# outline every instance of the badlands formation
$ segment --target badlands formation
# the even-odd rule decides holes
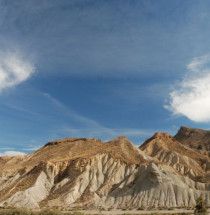
[[[20,207],[25,207],[37,209],[41,207],[45,207],[65,209],[80,208],[86,209],[101,208],[107,209],[112,208],[128,209],[139,208],[191,208],[195,206],[196,199],[201,195],[207,202],[207,206],[210,207],[210,131],[181,127],[177,134],[173,137],[165,133],[157,133],[147,140],[139,147],[132,144],[126,137],[122,136],[108,142],[104,143],[97,139],[80,138],[69,138],[53,141],[48,143],[37,151],[28,155],[11,157],[5,156],[0,158],[0,206],[5,204]]]

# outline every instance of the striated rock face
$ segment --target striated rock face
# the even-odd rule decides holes
[[[196,150],[191,149],[187,147],[180,143],[174,138],[168,134],[164,133],[157,133],[152,137],[144,142],[140,147],[140,149],[150,156],[172,167],[181,174],[187,176],[192,179],[196,181],[205,182],[210,182],[210,177],[207,176],[210,172],[209,163],[210,165],[210,160],[208,156],[201,154]]]
[[[68,138],[47,143],[44,147],[33,153],[25,156],[9,157],[0,157],[0,206],[6,202],[10,205],[21,207],[37,208],[44,207],[52,207],[69,209],[74,207],[89,208],[137,208],[142,207],[146,208],[151,207],[193,207],[197,198],[202,194],[207,200],[208,205],[210,208],[210,162],[209,157],[185,146],[169,135],[165,133],[157,133],[149,139],[139,148],[131,143],[126,137],[122,136],[108,142],[104,143],[97,139],[79,138]]]

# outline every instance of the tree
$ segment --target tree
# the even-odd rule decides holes
[[[196,201],[196,206],[195,207],[194,214],[201,215],[205,215],[207,211],[206,206],[206,201],[200,196]]]
[[[8,203],[6,202],[4,202],[3,205],[4,208],[7,208],[8,207]]]

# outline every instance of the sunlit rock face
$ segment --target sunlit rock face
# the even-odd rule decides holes
[[[69,209],[74,207],[79,208],[119,208],[124,209],[141,208],[194,207],[196,199],[201,195],[207,200],[207,204],[210,204],[210,161],[208,156],[196,149],[192,149],[180,142],[175,138],[165,133],[157,133],[139,147],[132,144],[126,137],[122,136],[111,141],[104,143],[97,139],[79,138],[68,138],[50,142],[37,151],[29,155],[12,157],[0,157],[0,205],[6,204],[20,207],[37,208],[44,207],[52,207]]]

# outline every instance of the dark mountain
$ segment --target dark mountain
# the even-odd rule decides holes
[[[207,152],[208,155],[210,155],[210,132],[209,130],[205,130],[193,128],[186,127],[182,126],[174,137],[176,140],[189,147],[193,149],[196,149],[205,152]]]

